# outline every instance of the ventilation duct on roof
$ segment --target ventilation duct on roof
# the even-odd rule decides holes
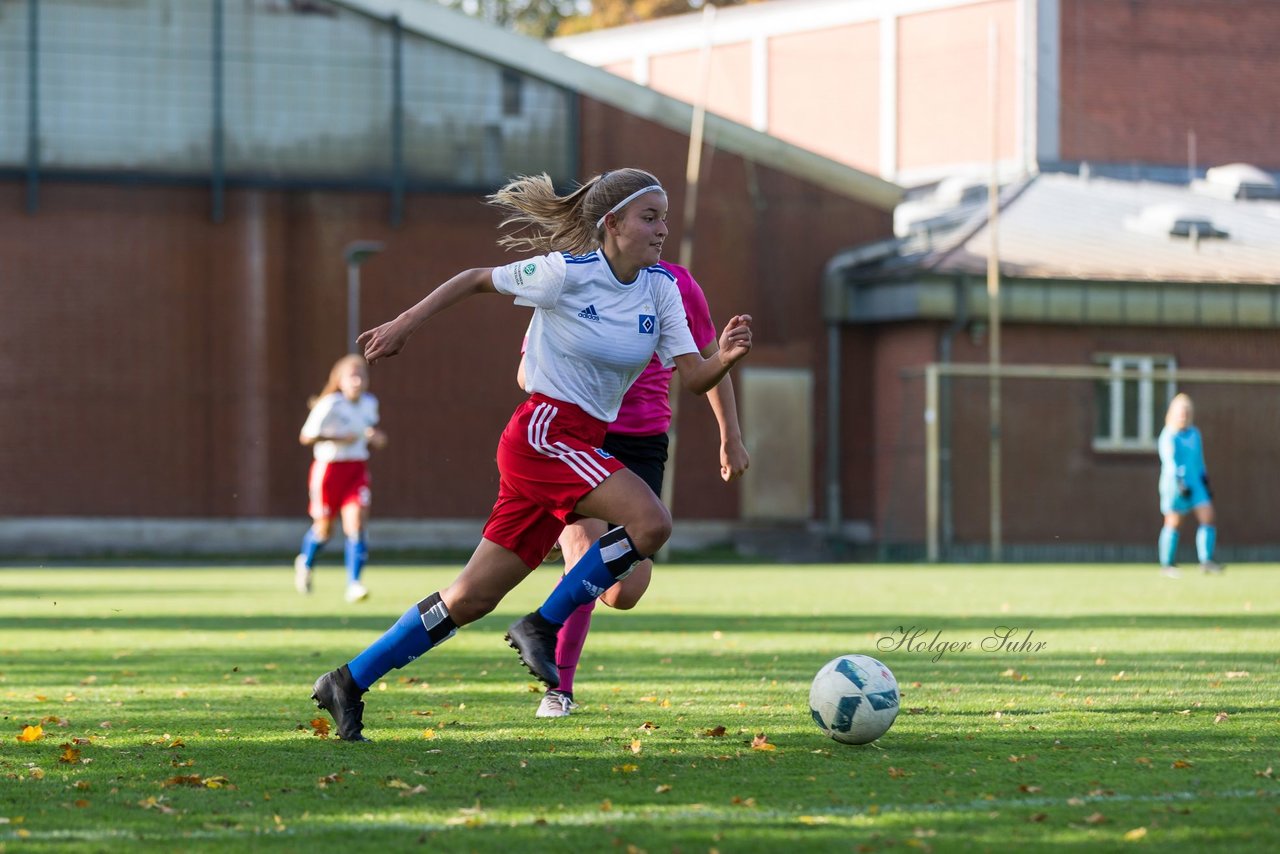
[[[1276,179],[1268,173],[1252,165],[1239,163],[1209,168],[1204,179],[1193,181],[1191,185],[1192,190],[1198,193],[1219,198],[1237,200],[1260,199],[1274,199],[1280,197]]]
[[[1182,237],[1201,239],[1217,238],[1222,239],[1229,237],[1229,233],[1215,226],[1210,216],[1175,205],[1153,205],[1142,209],[1137,216],[1126,218],[1125,224],[1130,230],[1155,236]]]

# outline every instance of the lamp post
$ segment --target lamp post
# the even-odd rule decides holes
[[[348,243],[343,252],[347,268],[348,328],[348,353],[358,353],[357,338],[359,334],[360,268],[365,261],[385,248],[384,243],[370,240],[361,240]]]

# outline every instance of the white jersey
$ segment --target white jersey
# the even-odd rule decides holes
[[[312,409],[301,431],[302,436],[310,439],[320,436],[357,435],[356,441],[347,443],[325,440],[316,441],[313,446],[314,458],[320,462],[351,461],[367,460],[370,456],[365,432],[367,428],[376,426],[379,421],[379,411],[377,399],[371,394],[365,392],[353,403],[340,392],[334,392],[321,397]]]
[[[618,282],[601,250],[587,255],[575,256],[558,252],[519,261],[493,269],[492,280],[497,291],[517,297],[515,303],[536,308],[529,327],[525,356],[525,390],[575,404],[592,416],[608,423],[615,420],[624,394],[656,353],[666,368],[671,366],[676,356],[697,352],[673,274],[656,265],[642,269],[633,283]]]

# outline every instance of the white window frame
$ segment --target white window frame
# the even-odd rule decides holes
[[[1118,376],[1113,379],[1101,381],[1109,385],[1110,405],[1108,435],[1094,435],[1092,442],[1094,451],[1115,452],[1150,451],[1156,450],[1158,435],[1164,424],[1156,418],[1153,405],[1159,384],[1163,381],[1167,399],[1171,399],[1177,389],[1174,376],[1162,381],[1150,377],[1157,370],[1177,371],[1177,363],[1173,356],[1165,354],[1106,354],[1096,359]],[[1137,436],[1124,435],[1125,414],[1125,382],[1138,382]],[[1137,371],[1146,376],[1136,380],[1123,378],[1119,375],[1125,371]]]

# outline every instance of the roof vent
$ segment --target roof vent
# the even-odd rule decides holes
[[[1213,238],[1224,239],[1229,236],[1228,232],[1215,227],[1210,216],[1175,205],[1153,205],[1142,209],[1137,216],[1126,218],[1125,225],[1131,230],[1156,236],[1187,237],[1196,240]]]
[[[1227,165],[1209,168],[1204,179],[1193,181],[1191,186],[1193,191],[1218,198],[1237,200],[1280,198],[1280,189],[1275,178],[1265,171],[1249,164],[1234,163]]]

